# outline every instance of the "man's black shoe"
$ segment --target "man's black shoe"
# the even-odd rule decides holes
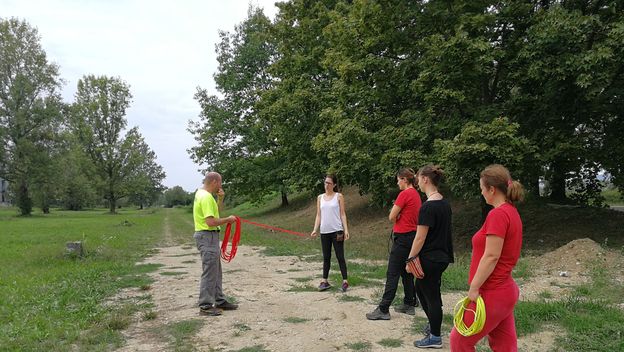
[[[225,310],[234,310],[238,309],[238,305],[236,304],[231,303],[227,301],[224,301],[226,302],[216,305],[216,309],[217,308]]]

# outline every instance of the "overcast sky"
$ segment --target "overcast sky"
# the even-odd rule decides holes
[[[200,166],[192,162],[187,151],[196,142],[186,128],[189,120],[198,120],[199,106],[193,97],[198,86],[216,94],[213,77],[217,67],[215,49],[219,30],[233,31],[234,26],[246,18],[249,4],[263,8],[266,15],[273,19],[277,11],[274,0],[193,0],[164,1],[156,0],[51,0],[47,1],[13,0],[0,0],[0,18],[19,17],[38,29],[42,45],[50,61],[60,65],[60,76],[66,81],[62,94],[65,101],[73,102],[77,81],[84,75],[89,74],[119,77],[129,84],[134,100],[127,112],[128,126],[139,126],[139,130],[157,156],[167,175],[164,184],[168,187],[179,185],[189,192],[201,185]]]

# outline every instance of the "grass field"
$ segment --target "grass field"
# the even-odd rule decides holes
[[[122,210],[118,215],[108,215],[105,209],[79,212],[53,210],[52,214],[18,217],[15,209],[0,207],[0,350],[15,351],[53,350],[104,351],[113,350],[124,343],[120,331],[128,327],[131,315],[151,316],[153,304],[147,292],[143,299],[124,302],[110,300],[120,290],[127,287],[147,287],[151,280],[146,274],[156,269],[153,265],[134,265],[150,254],[154,247],[187,243],[191,245],[192,223],[189,209],[168,209]],[[516,310],[519,335],[536,332],[547,326],[555,326],[563,332],[557,339],[557,346],[566,351],[605,351],[624,350],[624,312],[616,306],[624,301],[624,285],[611,280],[611,272],[595,270],[592,282],[577,288],[571,297],[544,297],[543,301],[519,303]],[[602,244],[624,252],[624,214],[602,209],[552,209],[540,204],[529,204],[519,207],[525,223],[525,254],[539,254],[577,238],[589,237]],[[348,259],[384,260],[387,256],[389,225],[386,211],[370,207],[360,198],[351,195],[348,212],[352,235],[347,254]],[[261,206],[244,204],[225,212],[268,224],[306,233],[312,229],[315,205],[306,197],[293,198],[290,208],[279,208],[277,198]],[[457,262],[448,269],[443,280],[443,291],[465,291],[469,259],[469,238],[478,225],[479,208],[457,201],[454,206],[454,227]],[[245,226],[241,244],[263,246],[267,255],[297,255],[309,261],[321,261],[320,244],[317,239],[303,238]],[[385,276],[385,265],[364,264],[349,261],[351,285],[381,285]],[[65,242],[82,240],[88,252],[84,259],[65,255]],[[522,279],[530,279],[533,274],[521,261],[514,275]],[[187,330],[195,332],[197,322],[193,323]],[[389,347],[395,341],[385,341]]]
[[[17,217],[15,209],[2,208],[0,212],[0,322],[0,350],[21,351],[49,350],[60,351],[75,349],[87,351],[98,350],[109,350],[121,344],[122,340],[119,331],[128,326],[130,315],[137,311],[150,310],[150,300],[138,303],[108,305],[104,303],[121,289],[127,287],[140,287],[151,282],[145,273],[156,269],[150,265],[135,266],[136,262],[149,254],[152,248],[164,242],[163,228],[167,217],[171,218],[171,228],[181,228],[172,224],[188,215],[182,210],[162,210],[122,211],[116,215],[108,215],[104,209],[81,212],[54,211],[49,215],[34,215],[30,217]],[[86,257],[80,259],[65,254],[65,244],[69,241],[83,241],[87,251]]]

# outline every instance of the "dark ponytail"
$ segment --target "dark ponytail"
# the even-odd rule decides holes
[[[415,187],[417,184],[416,174],[413,169],[409,168],[401,168],[398,173],[397,175],[399,178],[403,178],[407,180],[408,183]]]
[[[431,180],[432,184],[437,188],[444,178],[444,172],[439,165],[435,165],[429,164],[424,166],[418,171],[418,175],[422,176],[427,177]]]

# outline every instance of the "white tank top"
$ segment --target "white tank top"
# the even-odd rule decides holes
[[[321,217],[320,228],[320,234],[331,233],[339,231],[343,231],[343,226],[342,221],[340,215],[340,208],[338,200],[339,193],[335,193],[332,199],[326,202],[324,195],[320,195],[320,213]]]

